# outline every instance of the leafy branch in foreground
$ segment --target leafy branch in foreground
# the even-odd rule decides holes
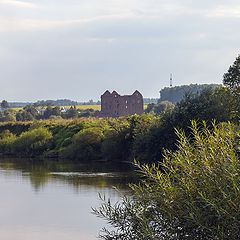
[[[134,195],[127,197],[123,197],[121,202],[113,204],[102,197],[103,203],[99,209],[95,209],[94,212],[99,217],[106,219],[111,226],[111,230],[103,229],[100,237],[107,240],[120,239],[128,240],[133,239],[140,240],[147,239],[151,240],[160,239],[165,240],[204,239],[208,240],[233,239],[240,239],[240,165],[236,150],[237,146],[238,136],[236,127],[230,123],[218,125],[214,123],[210,130],[204,123],[200,129],[196,122],[192,122],[192,138],[187,137],[183,131],[177,131],[178,141],[178,147],[177,151],[173,152],[166,151],[162,165],[139,166],[141,172],[144,176],[139,184],[130,185]]]

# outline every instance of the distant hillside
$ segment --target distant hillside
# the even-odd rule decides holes
[[[193,84],[189,85],[185,85],[172,87],[166,87],[160,91],[160,101],[169,101],[173,103],[177,103],[181,101],[187,93],[188,94],[198,94],[202,92],[205,89],[212,88],[210,89],[215,88],[221,86],[220,84]]]
[[[146,104],[154,104],[152,103],[157,104],[159,99],[157,98],[145,98],[143,100],[145,105]]]

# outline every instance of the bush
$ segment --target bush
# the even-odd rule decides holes
[[[86,161],[89,160],[96,160],[100,158],[101,158],[101,145],[103,138],[103,132],[101,128],[95,127],[91,127],[93,128],[87,128],[82,130],[73,136],[72,144],[71,144],[63,150],[62,155],[63,158],[67,158]]]
[[[239,205],[240,197],[240,163],[237,155],[236,144],[238,140],[238,135],[235,126],[229,123],[219,125],[213,124],[211,132],[204,123],[201,131],[195,122],[192,123],[192,138],[187,137],[183,131],[177,131],[178,139],[178,148],[176,152],[172,152],[166,151],[162,164],[149,166],[147,165],[139,167],[144,177],[138,185],[132,185],[133,197],[123,197],[122,202],[112,205],[110,201],[104,202],[100,209],[94,211],[98,216],[106,219],[115,229],[111,231],[103,230],[102,239],[135,239],[142,240],[147,239],[151,240],[159,239],[174,240],[195,239],[218,240],[222,239],[229,240],[236,240],[240,238],[240,209]]]
[[[7,130],[3,131],[0,135],[0,153],[9,154],[12,152],[12,146],[16,139],[16,135],[12,134],[9,130]]]
[[[16,140],[13,144],[13,151],[16,155],[31,156],[37,156],[42,154],[47,148],[47,146],[49,142],[52,138],[52,136],[51,132],[47,129],[43,127],[39,127],[34,129],[33,129],[26,132],[23,132]]]
[[[103,157],[108,160],[114,161],[118,160],[119,161],[127,161],[129,157],[132,139],[130,126],[129,121],[130,120],[126,121],[125,119],[121,118],[122,119],[112,119],[108,121],[108,128],[105,130],[104,135],[105,135],[101,150],[102,150]]]

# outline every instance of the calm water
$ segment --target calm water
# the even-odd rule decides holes
[[[60,163],[35,163],[29,160],[20,160],[0,159],[0,190],[1,194],[0,207],[0,233],[1,239],[8,240],[92,240],[97,238],[100,229],[105,225],[104,221],[91,214],[91,207],[97,207],[100,203],[98,196],[99,193],[104,194],[115,201],[120,199],[119,193],[115,190],[114,186],[118,187],[123,192],[128,193],[127,185],[131,180],[131,175],[124,166],[104,166],[104,164],[92,165],[76,165]]]

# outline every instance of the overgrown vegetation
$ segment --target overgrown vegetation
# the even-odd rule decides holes
[[[157,239],[187,239],[196,240],[201,239],[218,240],[222,239],[229,240],[240,238],[240,231],[239,227],[240,221],[239,209],[240,193],[239,183],[240,181],[240,164],[236,147],[239,140],[239,131],[232,123],[222,124],[213,124],[210,129],[205,122],[202,127],[193,122],[191,133],[191,137],[187,137],[185,132],[181,130],[177,131],[178,141],[176,152],[169,151],[165,151],[163,162],[158,164],[139,166],[143,177],[139,185],[130,185],[133,192],[133,197],[124,197],[121,202],[112,205],[110,201],[104,202],[100,209],[94,211],[98,216],[107,220],[115,229],[111,231],[103,230],[102,237],[104,239],[154,240]]]
[[[86,118],[70,120],[56,119],[40,121],[16,122],[0,123],[0,134],[7,130],[14,135],[15,143],[13,138],[3,134],[0,143],[0,154],[10,154],[19,156],[29,154],[32,156],[41,156],[59,158],[66,158],[81,161],[104,159],[110,161],[131,161],[135,158],[142,162],[153,162],[160,161],[162,157],[162,149],[166,148],[174,150],[176,147],[176,137],[174,133],[174,128],[181,128],[188,132],[191,119],[204,120],[210,122],[214,119],[219,122],[231,121],[237,123],[239,119],[240,96],[234,93],[226,87],[206,90],[199,95],[186,95],[185,99],[175,106],[166,102],[154,107],[149,113],[141,116],[137,115],[115,119]],[[33,150],[30,153],[28,148],[18,144],[23,135],[25,140],[32,138],[31,131],[37,127],[44,128],[53,136],[48,139],[45,147]],[[5,146],[9,140],[9,147]],[[17,147],[18,151],[12,150]]]
[[[114,239],[137,240],[154,239],[179,240],[236,240],[240,238],[240,211],[239,207],[240,193],[239,128],[240,99],[239,91],[240,67],[239,56],[224,77],[225,87],[204,90],[201,94],[188,94],[172,111],[165,111],[161,118],[161,127],[157,126],[156,136],[161,136],[161,140],[170,143],[169,139],[173,139],[171,126],[175,126],[177,135],[176,148],[164,151],[163,159],[150,165],[138,164],[142,178],[139,184],[130,185],[133,193],[131,197],[124,196],[121,202],[113,204],[103,197],[103,203],[99,209],[94,209],[94,213],[99,217],[106,219],[111,226],[111,230],[103,229],[100,238],[108,240]],[[198,119],[203,125],[198,125],[196,120],[192,122],[192,128],[187,127],[189,119]],[[144,134],[151,137],[147,141],[153,143],[154,134]],[[146,146],[146,141],[142,141],[142,146]],[[151,151],[146,155],[150,156]]]

